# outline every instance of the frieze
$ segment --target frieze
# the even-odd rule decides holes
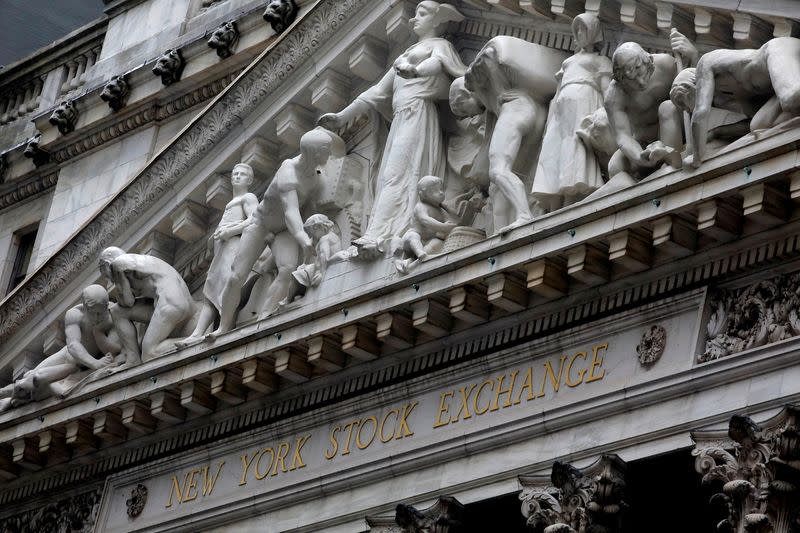
[[[101,213],[84,228],[59,252],[42,266],[0,309],[0,339],[5,339],[23,323],[37,308],[36,303],[52,295],[95,262],[98,253],[105,246],[110,245],[121,231],[132,223],[137,216],[163,196],[164,192],[198,161],[238,123],[238,117],[245,116],[292,71],[335,34],[348,15],[365,4],[366,0],[331,1],[322,3],[309,13],[299,29],[272,49],[225,97],[228,104],[216,106],[194,123],[181,139],[171,146],[155,161]]]
[[[800,273],[780,275],[771,279],[759,281],[749,286],[732,290],[721,289],[711,293],[709,304],[711,312],[706,325],[707,338],[704,352],[698,356],[698,362],[706,362],[729,356],[743,351],[794,337],[800,333],[800,321],[797,310],[800,299]]]
[[[11,533],[50,533],[54,532],[93,533],[101,498],[101,492],[96,490],[52,503],[48,503],[17,515],[0,519],[0,531]]]

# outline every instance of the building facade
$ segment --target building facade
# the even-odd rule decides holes
[[[389,0],[105,0],[105,16],[0,72],[0,412],[0,531],[546,532],[796,531],[800,522],[800,441],[795,408],[800,389],[800,233],[795,206],[799,196],[800,6],[793,0],[723,2],[716,0],[455,0],[450,4]]]

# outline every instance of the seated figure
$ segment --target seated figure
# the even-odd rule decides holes
[[[469,226],[477,211],[481,209],[484,201],[482,195],[469,193],[457,199],[460,209],[456,210],[444,204],[445,197],[443,180],[435,176],[424,176],[419,181],[417,187],[419,199],[414,208],[411,228],[403,235],[403,249],[405,258],[394,263],[399,272],[405,274],[419,262],[425,261],[442,251],[445,239],[456,226]],[[472,197],[468,200],[464,200],[467,195]]]
[[[99,270],[106,278],[113,281],[118,292],[118,303],[110,308],[111,315],[121,341],[124,361],[118,370],[138,365],[161,355],[175,347],[175,340],[169,340],[170,335],[182,333],[180,328],[191,326],[194,308],[192,296],[183,278],[173,267],[162,260],[153,256],[127,253],[116,247],[109,247],[102,251],[99,258]],[[140,350],[135,322],[146,324]]]
[[[101,285],[91,285],[82,291],[82,303],[68,310],[64,318],[66,345],[55,353],[46,358],[34,368],[26,372],[13,383],[0,389],[0,412],[33,401],[38,401],[51,397],[60,397],[70,392],[79,381],[90,371],[102,369],[111,365],[115,357],[121,350],[121,345],[109,312],[109,297],[107,292]]]

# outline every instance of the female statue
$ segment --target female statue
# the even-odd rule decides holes
[[[574,18],[572,28],[577,52],[565,60],[556,76],[560,83],[558,91],[552,103],[531,192],[548,212],[583,198],[603,185],[600,166],[593,154],[576,134],[584,118],[603,107],[603,94],[610,81],[612,73],[611,61],[597,52],[595,45],[603,39],[599,18],[593,14],[583,13]]]
[[[392,238],[399,239],[409,227],[417,198],[416,185],[420,177],[428,175],[446,175],[446,151],[436,102],[448,100],[449,88],[453,79],[462,76],[466,69],[452,44],[442,37],[448,22],[463,20],[463,16],[451,5],[425,0],[418,5],[410,24],[419,41],[406,50],[395,62],[378,84],[363,93],[341,112],[323,115],[318,122],[325,128],[337,129],[374,109],[380,112],[391,124],[375,185],[374,199],[367,227],[362,237],[354,242],[363,258],[376,257],[382,253],[384,243]]]

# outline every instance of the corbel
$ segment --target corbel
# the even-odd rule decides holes
[[[566,295],[569,289],[569,285],[565,267],[562,261],[552,258],[544,258],[525,265],[527,286],[527,289],[542,297],[549,299],[554,299]]]
[[[518,312],[527,308],[528,300],[528,291],[526,285],[513,274],[506,272],[502,272],[486,278],[487,292],[487,302],[494,306],[509,312]]]
[[[305,108],[294,103],[290,103],[279,113],[275,116],[276,133],[279,140],[294,150],[300,146],[300,139],[302,135],[314,128],[313,114]]]
[[[172,233],[179,239],[185,242],[193,242],[203,238],[206,234],[206,223],[207,209],[199,204],[189,200],[182,202],[179,206],[170,216],[172,223]]]
[[[296,349],[290,348],[288,349],[278,350],[275,354],[275,374],[294,383],[302,383],[309,380],[312,374],[312,367],[307,361],[307,353],[299,353]]]
[[[65,426],[65,443],[73,450],[75,454],[84,454],[96,450],[98,446],[97,439],[93,432],[93,424],[88,420],[75,420],[68,422]]]
[[[181,384],[180,389],[181,394],[180,401],[181,406],[193,412],[203,415],[208,414],[214,411],[216,407],[216,400],[211,394],[209,386],[202,382],[196,380],[192,380]]]
[[[774,226],[784,223],[789,217],[791,211],[789,207],[789,195],[775,185],[764,183],[759,183],[742,190],[741,195],[743,199],[743,215],[763,226]]]
[[[697,241],[696,224],[692,223],[683,218],[673,215],[666,215],[653,221],[653,227],[652,231],[653,245],[657,250],[662,250],[672,257],[682,257],[693,254],[697,246]]]
[[[346,355],[342,350],[342,344],[326,336],[320,335],[307,340],[307,362],[312,365],[329,372],[333,372],[343,369],[346,359]]]
[[[656,33],[657,29],[656,16],[655,12],[641,0],[620,0],[620,21],[629,28],[647,33]]]
[[[211,374],[211,384],[210,391],[213,396],[227,404],[232,405],[238,405],[244,402],[247,397],[247,389],[241,383],[241,378],[230,370],[219,370]]]
[[[155,428],[158,420],[151,414],[151,410],[141,401],[132,401],[126,403],[121,406],[121,421],[124,426],[135,433],[144,434],[152,432]]]
[[[116,412],[108,410],[104,410],[94,414],[93,419],[93,434],[97,437],[104,441],[115,443],[124,440],[126,435],[126,429],[121,420],[121,416]]]
[[[348,63],[348,67],[353,74],[366,81],[372,82],[384,74],[386,70],[388,50],[386,44],[371,36],[364,35],[355,42],[350,52]]]
[[[350,81],[344,76],[332,69],[327,69],[318,76],[319,77],[310,84],[309,88],[311,92],[311,103],[313,107],[324,113],[338,112],[344,108],[349,103],[350,97]],[[401,7],[405,4],[402,4],[396,7]]]
[[[594,286],[602,284],[608,281],[610,272],[610,265],[607,252],[594,244],[582,244],[567,251],[567,274],[571,277],[589,286]]]
[[[153,417],[169,424],[177,424],[183,422],[186,416],[186,412],[184,408],[178,395],[170,391],[163,390],[155,392],[150,395],[150,412]]]
[[[487,321],[489,317],[489,308],[486,304],[486,298],[474,288],[469,286],[460,286],[448,292],[450,297],[449,306],[450,314],[455,318],[467,324],[479,324]]]
[[[421,332],[434,337],[441,337],[449,334],[453,320],[448,308],[442,304],[432,299],[425,299],[412,303],[412,326]]]
[[[406,316],[400,313],[394,312],[387,312],[381,314],[376,317],[376,339],[385,345],[395,350],[403,350],[413,346],[415,335],[414,327],[411,320]]]
[[[381,346],[377,338],[374,328],[364,324],[352,324],[341,329],[342,341],[342,351],[359,360],[366,361],[373,360],[379,357],[381,353]]]
[[[733,200],[720,198],[716,198],[698,204],[697,217],[697,227],[698,231],[712,238],[717,241],[724,242],[735,239],[741,232],[742,226],[742,212],[741,203]]]
[[[13,456],[12,461],[27,470],[34,471],[41,470],[45,463],[45,457],[40,453],[38,443],[35,443],[33,439],[23,437],[12,442]]]
[[[267,362],[256,358],[242,362],[242,384],[252,390],[265,394],[271,393],[278,389],[278,379]]]
[[[618,264],[629,271],[636,272],[642,271],[648,269],[652,264],[652,237],[646,232],[634,229],[628,229],[615,233],[609,237],[609,260]]]

